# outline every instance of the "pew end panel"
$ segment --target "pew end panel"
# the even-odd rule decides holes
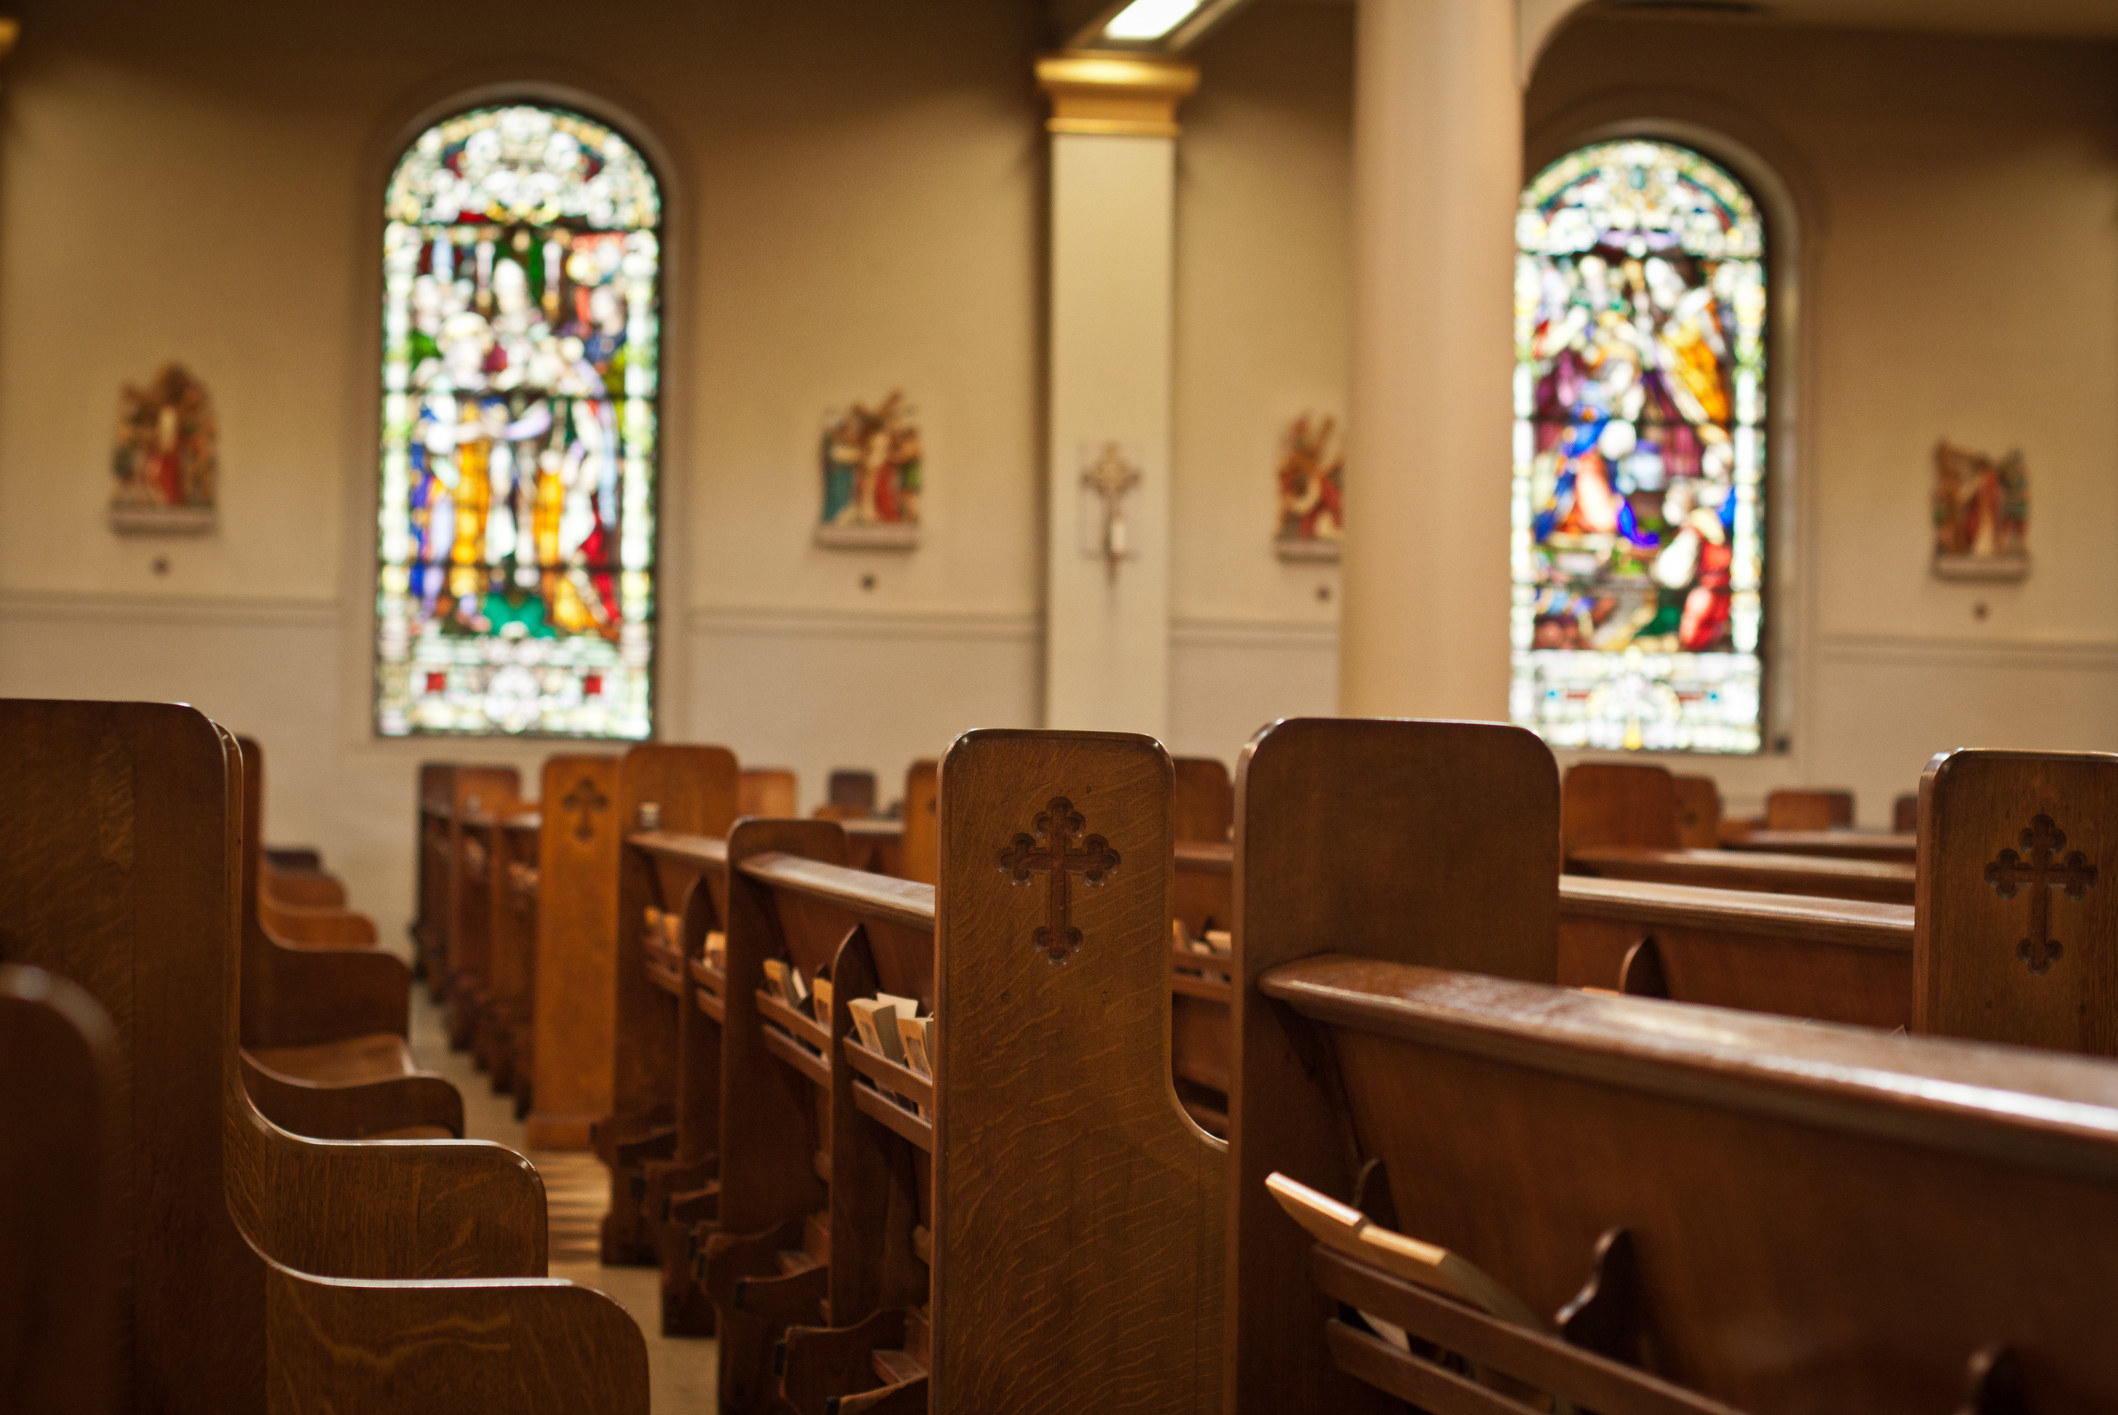
[[[624,1310],[599,1291],[558,1280],[528,1279],[471,1285],[445,1282],[386,1282],[317,1278],[267,1260],[266,1386],[268,1415],[321,1415],[328,1411],[440,1410],[498,1415],[648,1415],[647,1354],[638,1326]]]
[[[2098,1299],[2118,1266],[2118,1073],[2085,1059],[1566,990],[1364,959],[1324,956],[1281,966],[1259,980],[1261,990],[1303,1018],[1335,1058],[1349,1138],[1383,1182],[1392,1229],[1462,1256],[1542,1315],[1572,1307],[1619,1229],[1631,1251],[1627,1364],[1741,1410],[1841,1407],[1895,1415],[1960,1408],[1970,1370],[2002,1351],[2021,1368],[2024,1410],[2103,1409],[2118,1397],[2118,1358]],[[1309,1242],[1263,1188],[1241,1199],[1306,1258]],[[1336,1304],[1316,1303],[1304,1333],[1321,1348]],[[1287,1318],[1287,1294],[1244,1290],[1244,1299]],[[1313,1388],[1280,1409],[1338,1409]]]
[[[1679,774],[1673,777],[1678,823],[1678,844],[1683,847],[1714,848],[1720,844],[1723,805],[1717,782],[1711,776]]]
[[[1584,847],[1615,846],[1673,849],[1680,845],[1680,791],[1675,777],[1664,767],[1644,763],[1578,762],[1566,770],[1562,792],[1562,836],[1566,856]]]
[[[1813,831],[1852,827],[1855,815],[1854,793],[1841,789],[1783,788],[1768,793],[1763,826],[1767,830],[1796,830]]]
[[[938,784],[939,763],[932,759],[918,759],[908,767],[904,789],[899,871],[905,879],[931,885],[937,882],[939,869]]]
[[[934,1129],[931,1408],[935,1411],[1219,1411],[1225,1147],[1191,1122],[1175,1097],[1170,1074],[1170,946],[1173,767],[1158,742],[1130,735],[989,730],[960,737],[942,762],[940,803],[942,870],[937,896],[937,988]]]
[[[1217,758],[1173,757],[1175,787],[1174,810],[1175,839],[1179,842],[1222,844],[1230,841],[1234,815],[1234,787],[1227,765]]]
[[[670,1110],[677,1041],[673,997],[647,977],[637,943],[649,905],[674,913],[685,906],[682,895],[671,896],[661,886],[654,858],[636,850],[622,851],[618,889],[616,993],[611,1114],[622,1122]],[[725,838],[737,815],[739,771],[733,754],[720,747],[644,744],[627,751],[620,765],[617,821],[625,833],[650,827],[666,832]]]
[[[721,1033],[718,1231],[707,1236],[701,1267],[720,1342],[718,1396],[723,1412],[769,1410],[774,1399],[773,1344],[787,1327],[821,1322],[829,1265],[831,1076],[824,1029],[774,996],[764,964],[780,959],[812,981],[827,970],[854,920],[842,907],[775,886],[748,867],[768,864],[797,870],[805,860],[843,868],[847,852],[845,830],[836,821],[743,818],[728,836],[728,901],[725,984]]]
[[[113,1396],[116,1272],[110,1250],[115,1215],[108,1137],[116,1119],[108,1112],[122,1055],[110,1018],[85,990],[41,969],[0,964],[0,1076],[13,1082],[0,1089],[0,1245],[0,1385],[16,1415],[111,1415]]]
[[[528,993],[531,1114],[527,1117],[528,1141],[535,1148],[582,1149],[588,1146],[590,1129],[611,1107],[617,955],[624,932],[618,912],[618,880],[622,840],[632,823],[620,813],[620,759],[606,755],[565,755],[547,760],[540,785],[543,803],[537,841],[536,931]]]
[[[1244,1413],[1322,1408],[1364,1413],[1393,1407],[1336,1369],[1321,1341],[1321,1326],[1239,1301],[1242,1293],[1308,1291],[1307,1245],[1288,1240],[1285,1216],[1258,1208],[1267,1176],[1278,1171],[1341,1202],[1354,1200],[1361,1165],[1340,1121],[1336,1071],[1313,1029],[1256,990],[1256,979],[1276,965],[1327,951],[1550,983],[1557,978],[1561,795],[1557,766],[1545,743],[1525,729],[1486,723],[1297,718],[1270,725],[1245,747],[1237,772],[1234,1049],[1228,1266],[1226,1384]],[[1653,768],[1644,780],[1663,804],[1670,803],[1668,774]]]
[[[1963,750],[1937,755],[1923,776],[1919,798],[1914,1028],[1922,1032],[2111,1056],[2118,1053],[2118,754]]]

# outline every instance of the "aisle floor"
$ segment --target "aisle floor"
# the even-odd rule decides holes
[[[709,1415],[715,1411],[716,1343],[710,1338],[660,1336],[658,1274],[648,1267],[605,1267],[598,1262],[597,1232],[608,1203],[608,1174],[592,1152],[529,1151],[524,1126],[513,1117],[512,1097],[494,1095],[488,1077],[477,1069],[468,1054],[449,1051],[443,1014],[421,988],[415,988],[410,1044],[418,1066],[449,1078],[464,1096],[467,1137],[498,1142],[528,1155],[545,1182],[550,1230],[550,1275],[598,1288],[625,1307],[642,1328],[647,1344],[654,1415]]]

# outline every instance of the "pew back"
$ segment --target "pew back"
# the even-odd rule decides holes
[[[1279,966],[1259,978],[1260,990],[1298,1015],[1314,1055],[1330,1057],[1309,1098],[1341,1118],[1358,1157],[1375,1165],[1362,1206],[1382,1225],[1456,1254],[1583,1345],[1740,1410],[1851,1409],[1879,1412],[2100,1409],[2118,1399],[2118,1362],[2100,1295],[2118,1274],[2118,1072],[2082,1059],[1759,1017],[1328,955]],[[1408,1377],[1411,1357],[1331,1326],[1325,1305],[1245,1285],[1238,1300],[1298,1330],[1321,1362],[1328,1344],[1359,1368]],[[1396,1409],[1368,1384],[1331,1372],[1346,1389],[1314,1387],[1281,1404],[1244,1400],[1243,1411]],[[1309,1242],[1260,1189],[1239,1200],[1290,1253],[1308,1258]],[[1320,1290],[1360,1304],[1359,1278],[1318,1255]],[[2021,1379],[2019,1403],[1997,1404],[1990,1374],[1997,1359]],[[1562,1309],[1579,1297],[1600,1310],[1595,1321],[1566,1322]],[[1633,1400],[1633,1410],[1697,1408]]]
[[[2111,1055],[2118,1054],[2118,754],[1965,750],[1936,756],[1922,779],[1918,833],[1919,871],[1915,951],[1915,1031]]]
[[[115,1275],[107,1252],[114,1213],[104,1151],[111,1093],[121,1056],[109,1018],[84,990],[39,969],[0,964],[0,1108],[0,1273],[0,1386],[14,1415],[110,1415]]]
[[[1675,779],[1664,767],[1634,763],[1582,762],[1567,768],[1562,795],[1562,834],[1568,859],[1584,848],[1619,846],[1672,850],[1680,845],[1678,794]]]
[[[1284,1218],[1255,1208],[1268,1175],[1279,1171],[1337,1198],[1353,1192],[1358,1170],[1341,1121],[1317,1101],[1313,1071],[1319,1060],[1285,1013],[1251,984],[1275,965],[1327,950],[1550,983],[1556,975],[1561,786],[1553,756],[1538,737],[1520,728],[1471,723],[1299,719],[1275,723],[1245,747],[1237,775],[1235,1073],[1230,1138],[1234,1216],[1227,1234],[1230,1285],[1238,1291],[1304,1291],[1308,1280],[1305,1251],[1284,1241]],[[1225,1381],[1247,1411],[1316,1409],[1318,1391],[1360,1396],[1331,1366],[1314,1332],[1251,1305],[1229,1305]],[[1644,781],[1667,804],[1667,774]]]

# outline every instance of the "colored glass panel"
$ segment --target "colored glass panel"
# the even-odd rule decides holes
[[[1767,302],[1764,225],[1755,199],[1731,174],[1698,152],[1665,141],[1621,140],[1584,146],[1542,170],[1524,191],[1517,224],[1512,542],[1512,717],[1560,747],[1756,752],[1761,742]]]
[[[658,186],[642,154],[615,131],[579,114],[545,106],[509,105],[467,111],[428,128],[402,156],[386,192],[375,724],[382,735],[517,733],[639,740],[651,734],[653,698],[660,259]]]

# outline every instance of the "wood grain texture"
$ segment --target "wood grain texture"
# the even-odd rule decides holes
[[[115,1319],[116,1273],[109,1250],[114,1218],[107,1136],[117,1119],[110,1112],[112,1082],[123,1057],[108,1016],[83,989],[40,969],[0,964],[0,1077],[9,1081],[0,1091],[0,1282],[0,1384],[10,1415],[112,1415],[111,1381],[118,1352]]]
[[[639,1328],[623,1310],[594,1290],[553,1280],[524,1280],[506,1284],[376,1283],[309,1278],[267,1262],[267,1410],[270,1415],[344,1415],[375,1411],[505,1412],[509,1415],[645,1415],[649,1408],[647,1354]]]
[[[530,1143],[538,1148],[575,1149],[587,1147],[591,1125],[610,1109],[620,923],[617,902],[620,844],[633,823],[620,815],[620,759],[600,754],[568,754],[548,759],[542,771],[536,857],[538,880],[533,924],[535,931],[527,992],[531,1110],[527,1121]],[[584,804],[569,809],[564,803],[575,796]]]
[[[1327,951],[1549,982],[1556,977],[1561,784],[1551,752],[1527,730],[1490,724],[1308,719],[1275,723],[1245,747],[1237,772],[1235,1073],[1230,1101],[1231,1199],[1226,1383],[1238,1412],[1379,1411],[1393,1408],[1381,1396],[1338,1372],[1323,1341],[1324,1304],[1295,1296],[1308,1291],[1308,1242],[1268,1198],[1264,1179],[1276,1170],[1341,1201],[1352,1196],[1358,1157],[1338,1116],[1344,1111],[1333,1073],[1289,1015],[1256,990],[1255,979],[1282,963]]]
[[[1169,923],[1171,912],[1173,774],[1168,757],[1152,739],[1108,734],[979,731],[960,738],[942,762],[938,945],[931,1402],[933,1412],[1218,1411],[1225,1149],[1183,1115],[1169,1083]],[[1063,798],[1121,859],[1100,885],[1076,884],[1069,913],[1082,938],[1061,963],[1032,943],[1051,903],[1045,888],[1017,885],[998,863],[1012,841]]]
[[[1906,904],[1913,902],[1914,868],[1898,863],[1737,850],[1671,849],[1603,845],[1568,851],[1567,864],[1569,871],[1608,878]]]
[[[0,736],[22,751],[4,768],[14,810],[0,824],[0,956],[60,970],[93,994],[111,1016],[123,1056],[112,1103],[121,1356],[114,1364],[122,1409],[238,1415],[267,1408],[266,1252],[316,1275],[424,1278],[462,1273],[542,1273],[544,1252],[542,1188],[524,1159],[498,1146],[463,1142],[340,1143],[306,1140],[269,1125],[248,1101],[239,1064],[237,996],[244,901],[243,785],[232,738],[188,707],[0,701]],[[564,1342],[563,1319],[542,1291],[492,1290],[541,1341]],[[321,1385],[303,1395],[307,1409],[332,1409],[333,1390]],[[623,1400],[623,1383],[612,1383],[606,1398]],[[405,1408],[355,1402],[339,1408]]]
[[[1566,770],[1562,794],[1562,835],[1569,858],[1579,849],[1606,846],[1630,846],[1670,850],[1680,846],[1678,792],[1675,779],[1665,767],[1635,763],[1581,762]]]
[[[2118,1272],[2118,1071],[2086,1059],[1774,1019],[1335,956],[1287,964],[1259,981],[1267,994],[1330,1031],[1353,1133],[1387,1172],[1395,1228],[1463,1255],[1541,1311],[1554,1311],[1580,1287],[1599,1235],[1622,1226],[1638,1251],[1638,1307],[1651,1368],[1688,1389],[1751,1410],[1846,1408],[1890,1414],[1956,1409],[1972,1354],[2004,1342],[2020,1358],[2029,1410],[2102,1409],[2118,1399],[2118,1361],[2097,1296]],[[1286,1411],[1344,1408],[1299,1392]],[[1299,1305],[1282,1294],[1259,1294],[1283,1317]]]
[[[1560,879],[1559,981],[1565,985],[1621,989],[1626,958],[1645,941],[1652,940],[1666,996],[1677,1000],[1892,1029],[1909,1024],[1912,995],[1913,910],[1908,906],[1570,876]]]
[[[1915,1031],[2011,1042],[2108,1056],[2118,1052],[2118,756],[2102,753],[2041,753],[1965,749],[1935,757],[1921,783],[1918,826],[1919,878],[1915,950]]]

